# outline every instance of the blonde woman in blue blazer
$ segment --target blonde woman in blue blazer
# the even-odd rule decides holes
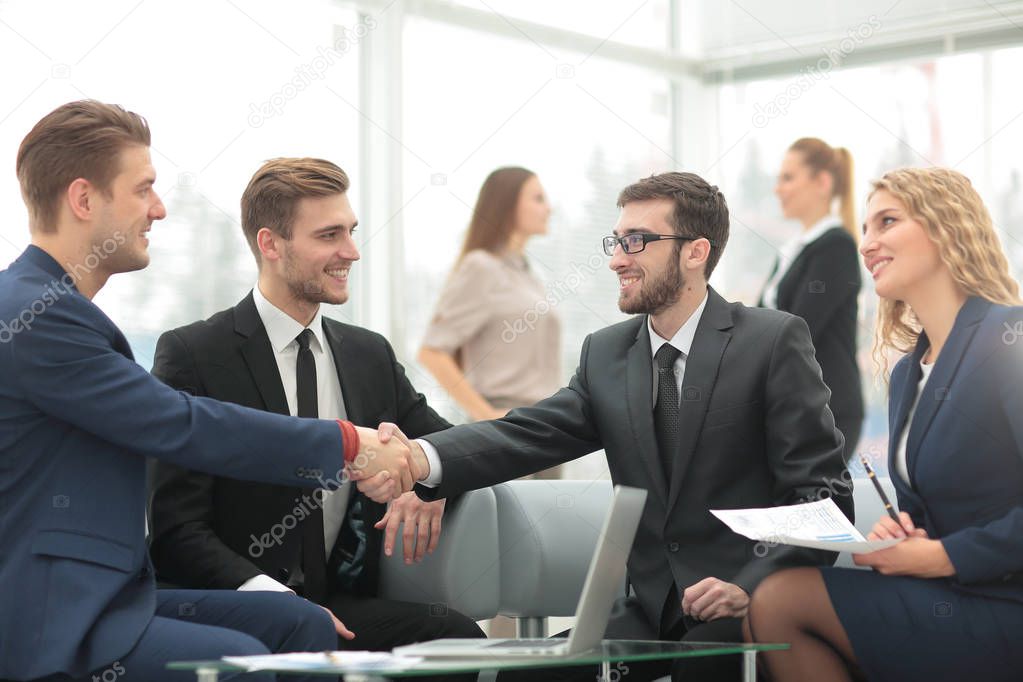
[[[873,184],[860,250],[881,300],[879,314],[877,357],[892,349],[907,352],[890,373],[889,468],[897,491],[901,525],[886,517],[876,522],[870,539],[907,538],[891,548],[854,556],[855,563],[874,570],[798,568],[780,572],[766,579],[755,592],[745,624],[749,640],[791,642],[791,651],[767,653],[764,664],[774,682],[849,680],[865,676],[871,680],[1023,680],[1023,402],[1023,307],[989,214],[967,178],[949,169],[897,169]]]

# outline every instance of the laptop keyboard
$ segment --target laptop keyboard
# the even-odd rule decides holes
[[[545,648],[557,646],[565,644],[567,640],[562,639],[519,639],[499,641],[489,644],[485,648],[493,647],[508,648]]]

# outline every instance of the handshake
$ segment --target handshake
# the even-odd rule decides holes
[[[412,442],[393,424],[384,422],[375,430],[363,427],[356,427],[359,437],[359,451],[355,459],[346,465],[346,471],[350,480],[354,481],[360,491],[375,502],[385,502],[395,499],[404,493],[410,491],[415,483],[426,478],[430,471],[428,459],[418,443]]]

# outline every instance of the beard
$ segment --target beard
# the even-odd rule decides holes
[[[334,295],[327,291],[323,285],[322,280],[326,275],[321,272],[317,273],[305,268],[301,268],[289,249],[284,252],[284,276],[290,295],[294,300],[309,304],[317,304],[324,303],[337,305],[345,303],[348,298],[347,294]]]
[[[670,260],[668,265],[661,275],[655,278],[645,277],[639,291],[632,300],[619,299],[619,309],[625,314],[643,314],[656,315],[662,312],[678,301],[685,285],[677,255]]]

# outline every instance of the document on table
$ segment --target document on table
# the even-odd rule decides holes
[[[251,656],[226,656],[222,658],[224,662],[244,668],[248,671],[270,670],[275,671],[333,671],[340,668],[357,670],[388,670],[392,671],[410,667],[422,661],[422,657],[399,656],[386,652],[352,651],[338,651],[336,652],[272,654]]]
[[[865,539],[831,499],[827,498],[816,502],[777,507],[722,510],[709,510],[736,533],[751,539],[773,544],[782,544],[833,551],[845,551],[855,553],[866,553],[886,548],[898,543],[903,539],[869,541]]]

